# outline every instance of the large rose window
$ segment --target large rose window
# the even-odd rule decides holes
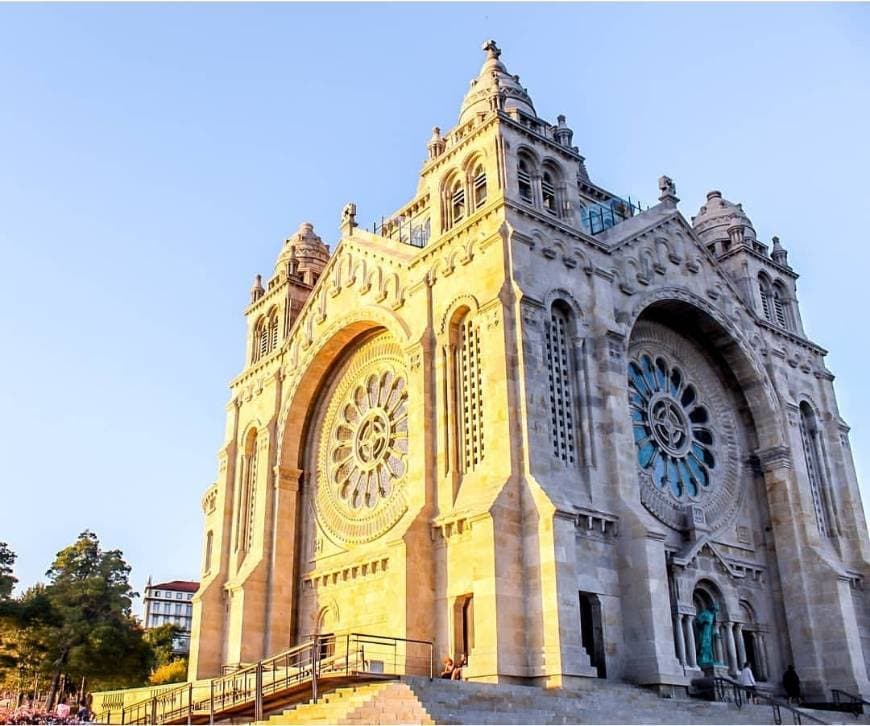
[[[388,369],[377,374],[373,373],[353,387],[348,394],[332,433],[333,441],[330,459],[330,481],[341,498],[353,508],[367,507],[374,508],[380,500],[389,496],[395,481],[401,479],[405,471],[405,455],[407,451],[407,394],[405,379]]]
[[[317,490],[314,503],[319,521],[325,531],[337,542],[356,543],[371,541],[390,529],[408,509],[404,488],[408,468],[408,381],[402,353],[386,334],[374,337],[361,345],[338,371],[325,397],[325,404],[317,425]]]
[[[658,489],[668,492],[678,500],[695,499],[711,486],[716,462],[714,451],[714,436],[707,407],[700,401],[696,386],[689,382],[682,371],[663,357],[645,354],[629,363],[629,400],[638,465],[651,476],[653,482]]]

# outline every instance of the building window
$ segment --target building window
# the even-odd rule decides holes
[[[277,310],[273,310],[270,314],[269,331],[269,345],[270,351],[277,349],[278,343],[278,334],[279,326]]]
[[[484,457],[483,406],[483,389],[479,327],[468,313],[459,322],[457,329],[456,360],[456,375],[458,400],[456,409],[459,417],[459,440],[460,462],[464,472],[474,470]]]
[[[160,598],[161,596],[161,592],[159,591],[154,592],[154,598]]]
[[[575,446],[574,399],[572,381],[571,346],[569,342],[570,328],[569,314],[554,304],[546,331],[546,347],[553,446],[555,456],[566,464],[575,464]]]
[[[533,196],[530,165],[526,159],[520,159],[517,172],[519,196],[524,202],[533,203]]]
[[[786,297],[785,288],[778,282],[773,285],[773,306],[776,323],[780,326],[786,329],[791,329],[790,308]]]
[[[253,537],[253,527],[255,515],[256,488],[257,478],[257,432],[255,428],[248,435],[242,460],[241,473],[241,497],[237,525],[238,538],[236,544],[236,550],[241,549],[244,554],[250,549]]]
[[[481,163],[476,166],[472,175],[473,200],[475,209],[482,207],[486,200],[487,196],[487,183],[485,171]]]
[[[542,196],[544,209],[553,214],[558,214],[556,192],[556,188],[553,175],[548,171],[544,171],[542,178]]]
[[[205,557],[204,568],[204,572],[208,574],[211,570],[213,542],[213,531],[209,530],[206,536]],[[192,597],[189,593],[188,600]]]
[[[822,464],[821,440],[815,415],[811,408],[805,401],[800,404],[800,431],[812,501],[819,531],[823,537],[832,536],[831,523],[826,510],[825,498],[827,494]]]
[[[659,356],[654,361],[650,355],[645,354],[629,363],[629,403],[639,468],[648,473],[656,487],[681,501],[696,497],[710,487],[716,462],[713,449],[714,437],[707,408],[701,402],[696,388],[684,376],[681,370]]]
[[[451,192],[451,214],[452,224],[456,224],[464,218],[465,214],[465,191],[460,180],[456,180]]]
[[[774,319],[773,312],[772,295],[770,283],[766,276],[759,276],[759,289],[761,301],[763,317],[772,323]]]

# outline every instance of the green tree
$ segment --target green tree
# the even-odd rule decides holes
[[[131,614],[132,598],[136,596],[129,584],[130,569],[119,550],[102,551],[97,535],[85,530],[74,543],[59,552],[47,574],[50,583],[45,587],[48,608],[37,629],[42,640],[48,644],[47,656],[51,661],[52,680],[47,703],[49,708],[53,706],[62,673],[69,671],[103,682],[107,687],[119,687],[143,683],[148,674],[151,656],[141,627]]]
[[[13,567],[16,559],[16,555],[5,542],[0,542],[0,600],[8,600],[17,581],[13,574]]]
[[[175,624],[167,623],[160,626],[152,628],[146,631],[144,637],[146,644],[150,647],[152,658],[151,666],[152,670],[160,667],[169,663],[173,660],[173,643],[175,639],[181,631]]]

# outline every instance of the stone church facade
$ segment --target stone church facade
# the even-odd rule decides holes
[[[372,232],[357,226],[354,205],[345,208],[340,241],[332,253],[308,223],[285,242],[269,280],[256,279],[247,309],[247,364],[232,384],[217,482],[204,495],[205,529],[202,582],[194,601],[190,678],[218,675],[222,665],[257,661],[316,634],[362,632],[434,641],[437,656],[466,654],[468,679],[567,687],[597,676],[665,687],[683,687],[698,674],[696,613],[716,604],[715,657],[731,672],[748,659],[760,680],[777,684],[786,665],[794,662],[808,695],[826,696],[831,686],[869,695],[870,622],[867,608],[868,536],[845,422],[840,417],[824,350],[805,336],[796,295],[796,275],[780,242],[762,243],[743,209],[714,191],[691,221],[678,210],[675,184],[662,176],[658,204],[644,210],[594,184],[563,116],[553,126],[538,116],[529,95],[489,41],[483,66],[464,99],[457,125],[445,135],[435,128],[413,200]]]

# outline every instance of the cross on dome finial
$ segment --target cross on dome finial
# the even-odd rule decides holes
[[[501,56],[501,51],[494,40],[490,39],[485,42],[482,47],[482,50],[486,51],[488,55],[488,58],[493,58],[497,59]]]

